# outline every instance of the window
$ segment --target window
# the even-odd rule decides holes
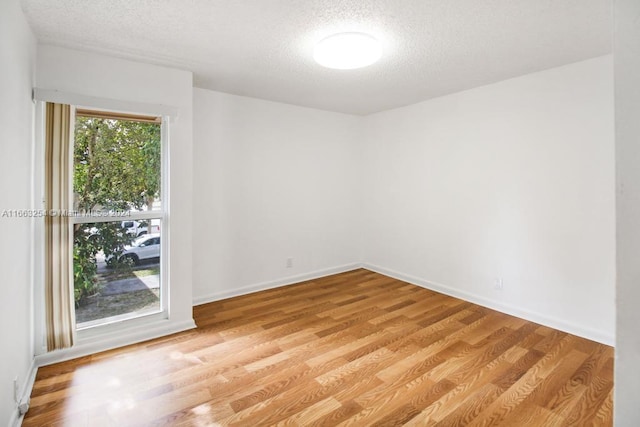
[[[37,284],[34,295],[34,330],[36,354],[67,349],[74,347],[93,347],[106,336],[126,342],[135,340],[149,329],[173,331],[176,323],[170,313],[169,274],[169,214],[168,186],[169,121],[179,113],[175,107],[116,100],[35,88],[36,110],[36,134],[33,159],[34,169],[34,217],[34,276]],[[139,248],[133,243],[145,236],[156,239],[155,254],[135,252],[150,249],[146,245]],[[132,114],[122,111],[139,111],[144,113]]]
[[[76,327],[82,329],[164,311],[166,306],[161,277],[163,258],[161,240],[164,216],[162,158],[163,125],[160,117],[154,117],[77,108],[74,121],[72,157],[73,214],[70,219],[73,243],[72,251],[73,291]]]

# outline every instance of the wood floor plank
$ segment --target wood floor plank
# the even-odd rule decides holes
[[[415,426],[612,425],[613,401],[613,348],[466,302],[363,269],[357,270],[193,307],[198,329],[38,369],[24,426],[202,426],[206,425]]]
[[[337,409],[323,416],[318,418],[311,423],[307,424],[309,427],[332,426],[338,425],[342,421],[349,419],[362,410],[362,407],[353,401],[349,401],[344,403]]]

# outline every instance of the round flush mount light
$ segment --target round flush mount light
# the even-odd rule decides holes
[[[316,45],[314,53],[314,59],[321,65],[330,68],[343,70],[361,68],[373,64],[381,57],[382,52],[379,41],[372,37],[363,33],[349,32],[351,33],[341,33],[330,36],[322,40]]]

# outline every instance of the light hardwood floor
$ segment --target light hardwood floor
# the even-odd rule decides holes
[[[99,426],[103,425],[258,426],[266,425],[443,426],[513,426],[612,425],[613,348],[364,270],[355,271],[195,307],[193,312],[199,329],[39,369],[24,426]]]

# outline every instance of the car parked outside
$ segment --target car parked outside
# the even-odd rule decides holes
[[[127,260],[128,259],[137,265],[141,261],[160,257],[160,234],[146,234],[136,239],[129,245],[124,246],[124,250],[119,259]]]

